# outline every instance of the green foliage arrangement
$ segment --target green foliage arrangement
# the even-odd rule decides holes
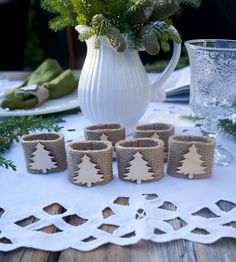
[[[229,119],[223,119],[219,121],[219,126],[218,124],[219,129],[223,131],[225,133],[235,138],[236,140],[236,124],[233,120]],[[197,125],[201,125],[201,121],[204,119],[196,115],[182,115],[180,118],[184,120],[187,120],[196,123]]]
[[[49,22],[49,27],[55,31],[60,30],[68,26],[84,25],[88,27],[79,37],[82,42],[93,36],[95,37],[95,47],[99,47],[101,36],[105,36],[111,47],[118,52],[124,52],[127,47],[138,50],[143,48],[151,55],[156,55],[160,49],[166,52],[170,50],[169,40],[173,40],[180,44],[181,39],[177,31],[172,29],[170,26],[172,23],[169,17],[180,11],[183,5],[189,5],[195,7],[200,7],[201,0],[63,0],[41,0],[42,8],[57,15]]]
[[[236,123],[229,119],[222,119],[224,120],[220,120],[219,127],[221,129],[226,133],[232,136],[236,139]]]
[[[7,168],[11,168],[12,170],[16,170],[16,167],[12,161],[5,158],[1,155],[10,149],[14,141],[18,142],[20,137],[31,132],[38,130],[43,130],[45,129],[49,131],[58,131],[62,128],[57,124],[64,122],[61,118],[54,116],[45,117],[43,116],[30,116],[26,117],[22,117],[4,118],[0,118],[0,167]]]

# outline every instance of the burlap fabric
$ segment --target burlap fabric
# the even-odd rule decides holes
[[[202,169],[201,167],[203,166],[206,168],[202,174],[194,174],[193,178],[206,178],[212,176],[212,170],[214,154],[215,146],[215,140],[211,138],[207,137],[199,136],[173,136],[169,138],[169,150],[168,163],[168,167],[167,171],[169,175],[176,177],[185,178],[189,178],[189,174],[185,172],[181,174],[179,169],[184,163],[179,162],[184,160],[184,155],[188,153],[190,148],[193,144],[196,146],[197,150],[198,157],[200,158],[200,170]],[[193,169],[197,169],[195,163]],[[194,173],[194,170],[189,171]]]
[[[36,151],[36,147],[38,143],[42,144],[43,145],[45,150],[50,151],[49,155],[53,157],[52,161],[57,164],[57,167],[50,169],[47,170],[47,173],[51,173],[58,172],[65,170],[67,167],[66,151],[65,148],[64,137],[63,135],[59,133],[50,132],[48,133],[41,133],[26,135],[21,138],[20,142],[23,148],[24,152],[27,169],[29,173],[38,174],[43,174],[42,170],[38,170],[31,168],[30,163],[33,163],[32,158],[34,157],[33,153]],[[42,165],[43,167],[43,162]]]
[[[156,133],[159,137],[164,143],[164,150],[165,154],[164,154],[166,161],[168,157],[168,140],[170,136],[174,135],[175,129],[173,125],[165,123],[150,123],[152,124],[147,124],[136,126],[134,130],[134,137],[137,138],[151,137]]]
[[[21,92],[25,94],[30,94],[36,97],[37,98],[37,102],[36,106],[38,106],[40,105],[49,99],[49,92],[47,88],[40,86],[36,85],[33,85],[29,86],[20,88]]]
[[[112,142],[113,146],[114,146],[116,142],[120,141],[125,139],[125,128],[119,124],[101,124],[99,125],[95,125],[86,127],[84,130],[85,139],[88,140],[101,140],[101,137],[103,134],[107,136],[109,141]]]
[[[112,123],[114,124],[102,124],[89,126],[84,129],[85,140],[103,140],[104,142],[104,138],[102,138],[102,136],[106,135],[105,139],[107,139],[107,141],[111,142],[113,146],[113,160],[117,159],[116,158],[115,145],[118,141],[126,139],[125,138],[125,127],[119,124],[118,124]]]
[[[158,140],[149,138],[143,138],[141,139],[125,140],[119,141],[121,142],[116,143],[117,158],[118,166],[118,171],[120,179],[127,181],[124,177],[125,174],[129,172],[127,168],[130,166],[130,161],[134,159],[134,155],[138,152],[142,154],[142,158],[147,161],[149,166],[154,174],[152,179],[147,181],[155,181],[159,180],[163,177],[164,173],[163,169],[164,165],[164,151],[163,153],[164,144],[162,140]],[[130,182],[135,182],[134,180]]]
[[[74,172],[78,171],[78,165],[82,162],[82,158],[85,154],[89,157],[91,162],[95,164],[99,171],[99,175],[102,175],[103,180],[92,184],[95,185],[100,185],[109,183],[112,179],[113,174],[112,169],[112,147],[111,143],[103,141],[93,141],[84,141],[72,143],[67,146],[68,169],[69,173],[69,178],[71,182],[77,185],[86,186],[86,184],[79,183],[74,183],[72,178],[76,173]]]

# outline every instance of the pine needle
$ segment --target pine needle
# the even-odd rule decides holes
[[[131,49],[136,50],[140,50],[145,46],[147,51],[149,50],[153,50],[153,46],[157,46],[157,40],[163,51],[167,52],[171,49],[168,41],[171,40],[181,44],[181,39],[177,31],[170,29],[172,22],[169,18],[175,13],[182,9],[182,6],[189,5],[195,7],[199,7],[201,3],[201,0],[174,0],[164,1],[160,0],[156,1],[148,0],[69,0],[65,1],[59,0],[41,0],[41,7],[46,10],[55,14],[54,18],[50,20],[49,25],[50,28],[55,31],[61,30],[68,26],[83,25],[87,26],[91,29],[89,29],[80,35],[80,41],[85,41],[95,35],[95,42],[94,46],[98,48],[100,44],[99,39],[100,36],[105,36],[108,40],[108,42],[115,51],[122,52],[126,49],[126,46]],[[149,32],[151,35],[155,31],[157,37],[153,36],[149,48],[142,44],[141,37],[142,29],[153,26],[153,32]],[[105,18],[94,23],[94,20],[99,17]],[[163,28],[159,22],[165,23],[165,28]],[[125,42],[122,35],[128,35]],[[117,46],[123,46],[123,48],[117,48]]]
[[[229,119],[224,119],[219,121],[219,126],[218,124],[219,129],[223,131],[223,132],[236,138],[236,123]],[[200,122],[205,118],[200,117],[196,115],[184,115],[180,116],[181,119],[193,122]]]

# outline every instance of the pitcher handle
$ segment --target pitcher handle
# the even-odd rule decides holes
[[[152,83],[151,88],[151,101],[163,101],[166,99],[166,95],[164,89],[162,88],[164,84],[167,80],[171,74],[174,70],[179,60],[181,52],[181,44],[177,44],[177,43],[173,41],[173,53],[171,58],[167,66],[159,78]],[[170,29],[173,30],[177,31],[174,26],[170,26]]]

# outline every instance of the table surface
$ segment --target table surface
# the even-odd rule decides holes
[[[92,251],[88,252],[81,252],[70,248],[60,252],[50,252],[26,248],[20,248],[14,251],[8,252],[0,252],[0,261],[7,262],[9,261],[16,262],[20,261],[25,262],[33,262],[37,261],[42,262],[52,262],[56,261],[63,262],[77,261],[86,262],[94,261],[98,262],[109,261],[119,262],[132,261],[138,262],[159,261],[163,262],[168,261],[185,261],[189,262],[202,261],[200,262],[209,261],[220,262],[227,261],[231,262],[236,261],[236,239],[224,238],[212,244],[201,244],[183,240],[178,240],[165,243],[154,243],[150,241],[141,241],[135,245],[132,245],[123,247],[110,244],[107,244]],[[49,206],[47,211],[53,214],[59,214],[63,212],[62,207],[56,204]],[[22,72],[5,72],[4,75],[13,80],[19,80],[22,76]],[[45,232],[50,233],[56,232],[56,227],[51,226],[44,229]],[[27,225],[33,222],[33,218],[28,218],[22,222]],[[173,222],[175,227],[180,227],[180,221],[176,218]],[[71,218],[69,223],[78,223],[75,218]],[[7,243],[8,239],[0,239],[0,242]],[[1,208],[0,210],[0,218],[1,216]]]
[[[192,262],[197,261],[208,261],[221,262],[226,261],[230,262],[236,261],[236,239],[225,238],[220,240],[215,243],[206,245],[190,242],[191,241],[181,240],[173,241],[165,243],[154,243],[150,241],[141,241],[135,245],[133,245],[122,247],[110,244],[107,244],[93,251],[87,252],[81,252],[73,249],[69,249],[59,252],[49,252],[26,248],[20,248],[14,251],[4,253],[0,251],[0,261],[8,262],[9,261],[16,262],[20,261],[25,262],[39,261],[40,262],[52,262],[56,261],[65,262],[76,261],[87,262],[94,261],[98,262],[111,261],[118,262],[133,261],[137,262],[159,261],[165,262],[166,261],[173,261],[177,262],[182,261]],[[55,204],[51,206],[46,210],[52,214],[62,213],[61,207]],[[55,228],[52,226],[44,229],[45,232],[50,233],[55,232]],[[180,221],[177,219],[173,222],[176,227],[180,226]],[[24,221],[25,224],[32,223],[32,217]],[[76,222],[73,217],[70,222]]]
[[[175,262],[184,261],[190,262],[199,261],[209,261],[220,262],[227,261],[231,262],[236,261],[236,239],[225,238],[220,240],[215,243],[206,245],[190,242],[191,241],[181,240],[173,241],[165,243],[154,243],[150,241],[141,241],[135,245],[123,247],[107,244],[93,251],[87,252],[81,252],[73,249],[69,249],[59,252],[49,252],[26,248],[20,248],[14,251],[4,253],[0,251],[0,261],[8,262],[9,261],[16,262],[20,261],[25,262],[39,261],[40,262],[52,262],[56,261],[65,262],[76,261],[87,262],[94,261],[98,262],[111,261],[118,262],[133,261],[137,262],[159,261],[165,262],[166,261],[177,261]],[[47,211],[54,215],[62,212],[61,206],[55,205],[50,206]],[[52,226],[44,229],[45,232],[50,233],[55,232],[55,228]],[[32,217],[24,221],[25,225],[32,223]],[[180,221],[177,219],[173,222],[176,227],[180,226]],[[72,217],[70,222],[76,222]]]

